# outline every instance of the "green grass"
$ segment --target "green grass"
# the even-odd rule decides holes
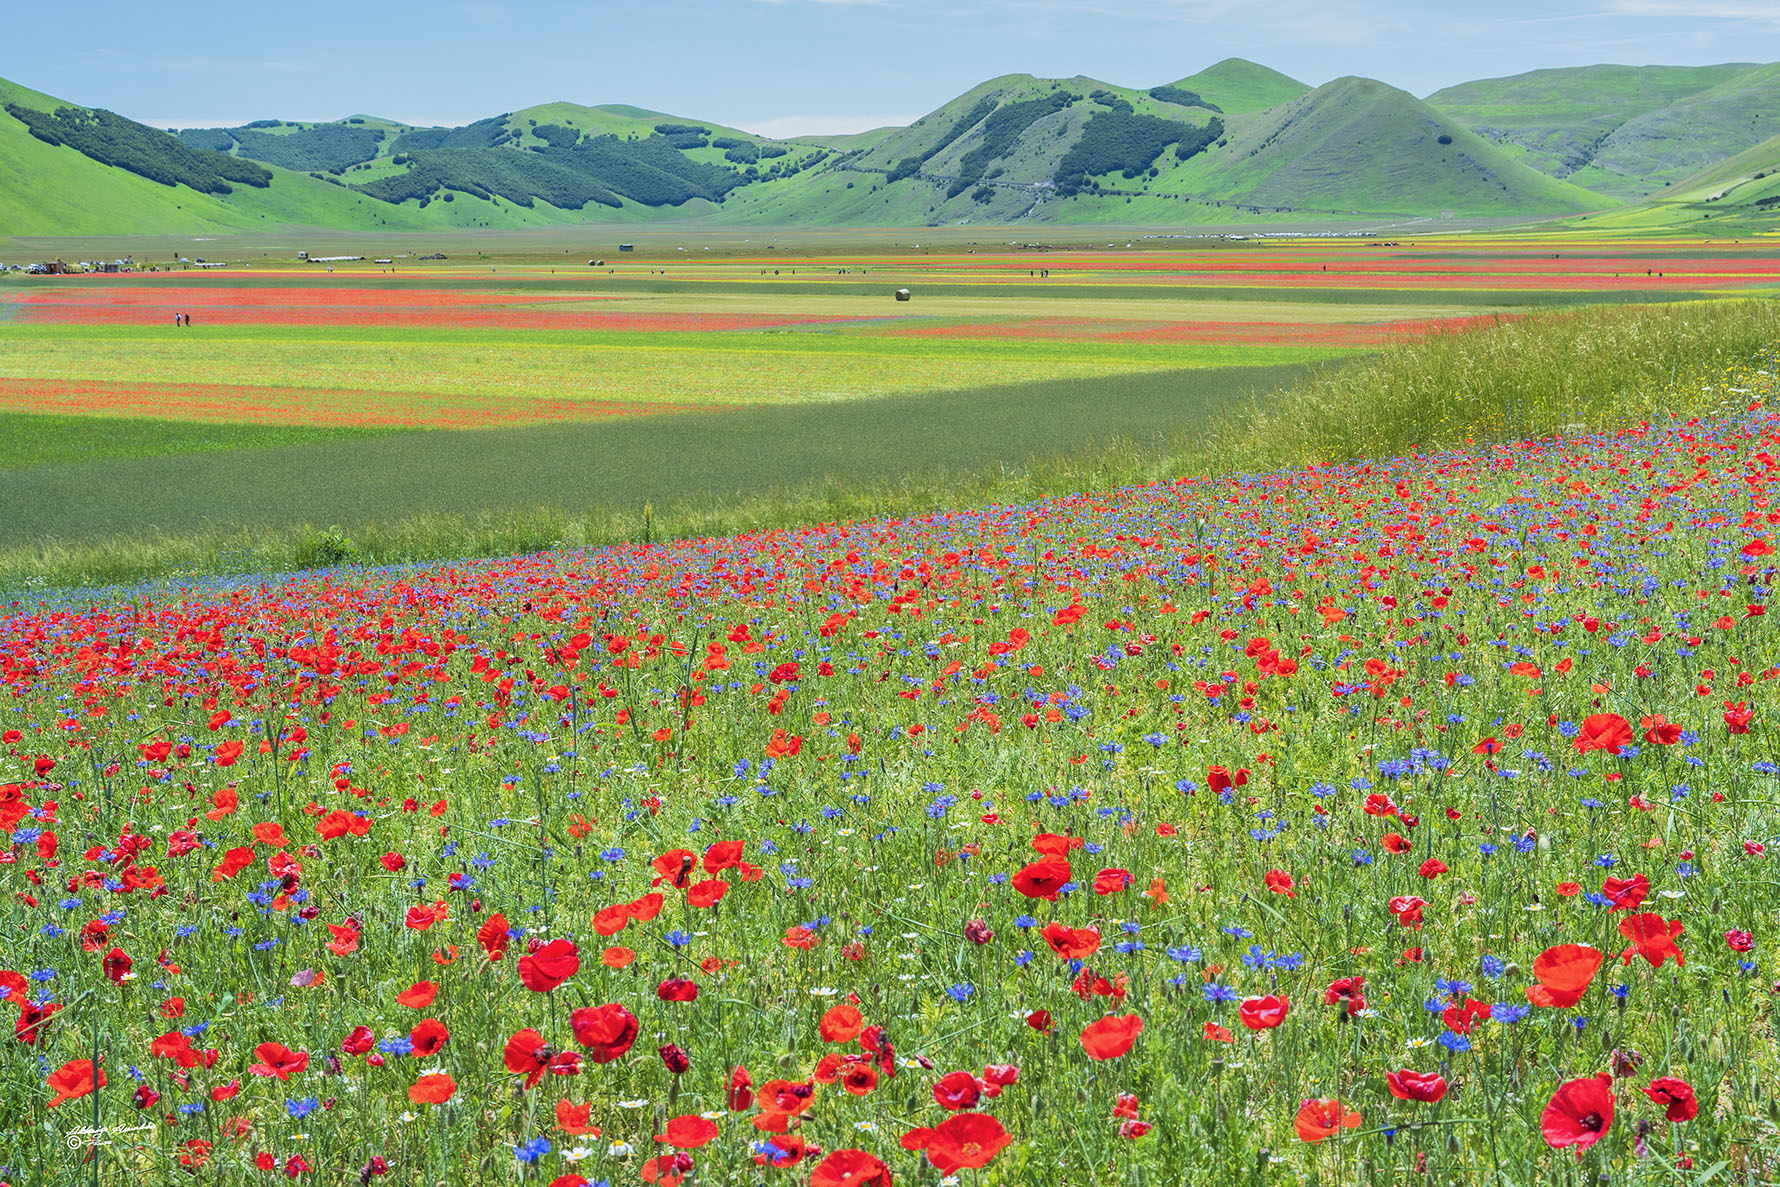
[[[1233,56],[1174,83],[1178,87],[1196,92],[1221,108],[1227,116],[1263,110],[1300,98],[1312,89],[1309,85],[1254,62]]]
[[[1249,393],[1277,388],[1302,374],[1302,367],[1239,367],[1156,372],[1083,382],[1060,380],[805,407],[745,409],[702,415],[489,431],[409,433],[222,452],[83,462],[0,470],[0,504],[16,509],[0,523],[0,589],[46,580],[58,584],[125,580],[171,569],[260,571],[301,564],[325,528],[340,524],[364,557],[379,561],[529,550],[557,543],[602,543],[641,535],[645,504],[656,536],[718,533],[810,520],[920,512],[977,496],[1028,499],[1078,483],[1121,480],[1172,451],[1202,445],[1198,429],[1235,410]]]
[[[944,390],[1043,378],[1080,378],[1198,366],[1271,365],[1329,357],[1329,351],[1302,347],[1013,339],[911,338],[799,332],[734,333],[602,332],[596,335],[498,330],[423,330],[374,327],[221,327],[192,335],[157,325],[116,327],[15,326],[5,331],[0,377],[130,382],[274,385],[353,393],[340,416],[348,424],[360,404],[407,408],[424,417],[426,395],[459,395],[522,419],[524,400],[617,400],[706,406],[848,400],[893,393]]]
[[[1723,386],[1710,377],[1756,365],[1774,371],[1780,342],[1780,310],[1769,300],[1746,300],[1545,314],[1471,333],[1440,333],[1398,343],[1353,366],[1324,373],[1296,387],[1289,398],[1258,404],[1239,422],[1246,431],[1230,452],[1248,466],[1298,465],[1404,453],[1412,449],[1464,448],[1474,440],[1517,439],[1698,415],[1703,386]]]
[[[1754,116],[1773,110],[1780,86],[1780,71],[1771,66],[1730,64],[1695,67],[1605,65],[1541,70],[1506,78],[1479,80],[1440,90],[1428,98],[1429,105],[1470,127],[1488,128],[1532,167],[1628,201],[1651,194],[1697,170],[1701,161],[1734,155],[1764,137]]]
[[[1361,361],[1333,367],[1211,368],[1061,380],[819,405],[736,409],[702,415],[478,432],[431,432],[279,445],[249,450],[43,465],[0,471],[0,503],[14,510],[0,526],[0,588],[118,582],[157,574],[276,570],[348,556],[383,562],[755,530],[799,523],[921,513],[1171,477],[1336,461],[1698,413],[1701,377],[1764,360],[1780,340],[1780,315],[1765,301],[1553,311],[1486,329],[1397,343]],[[328,542],[335,526],[350,548]]]
[[[77,463],[153,457],[179,457],[204,453],[226,453],[296,444],[369,437],[378,431],[357,428],[267,425],[49,415],[29,413],[0,413],[0,470]]]

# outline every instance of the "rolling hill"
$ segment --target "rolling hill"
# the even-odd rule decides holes
[[[905,127],[779,141],[707,121],[624,105],[545,104],[455,127],[419,127],[363,113],[327,123],[264,119],[236,127],[164,131],[0,81],[0,233],[8,236],[199,234],[279,227],[412,230],[688,220],[715,225],[1190,224],[1391,216],[1540,217],[1619,210],[1646,197],[1685,223],[1734,206],[1743,220],[1780,219],[1770,197],[1772,112],[1780,111],[1780,64],[1686,68],[1601,66],[1546,71],[1449,87],[1424,101],[1376,80],[1347,77],[1316,87],[1234,57],[1169,83],[1134,89],[1083,76],[1057,79],[1018,74],[989,79]]]
[[[1515,154],[1540,171],[1624,201],[1634,201],[1780,133],[1780,65],[1727,64],[1707,67],[1623,66],[1606,65],[1537,71],[1507,78],[1482,80],[1447,88],[1428,97],[1428,104]]]

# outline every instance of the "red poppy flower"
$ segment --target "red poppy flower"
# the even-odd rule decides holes
[[[1584,753],[1594,750],[1605,750],[1610,754],[1615,754],[1622,748],[1630,745],[1634,737],[1630,724],[1621,716],[1610,712],[1587,716],[1581,724],[1581,731],[1574,741],[1576,751]]]
[[[1693,1087],[1686,1081],[1676,1077],[1665,1076],[1653,1080],[1643,1091],[1650,1100],[1665,1107],[1665,1116],[1668,1121],[1677,1123],[1689,1121],[1698,1115],[1698,1105]]]
[[[396,996],[397,1003],[406,1007],[418,1009],[424,1008],[432,1003],[438,991],[438,984],[428,981],[419,981]]]
[[[1244,1000],[1238,1007],[1238,1016],[1243,1025],[1251,1030],[1271,1029],[1281,1025],[1289,1012],[1289,1000],[1279,995],[1266,995]]]
[[[592,918],[592,925],[597,934],[603,937],[611,937],[623,931],[631,923],[633,916],[630,904],[614,904],[597,911]]]
[[[715,842],[707,848],[703,857],[702,865],[707,873],[715,875],[726,869],[736,865],[741,861],[745,850],[745,843],[739,840]]]
[[[369,1027],[361,1025],[355,1027],[340,1044],[342,1052],[351,1055],[365,1054],[375,1043],[375,1036]]]
[[[580,964],[577,946],[571,941],[564,938],[550,941],[521,957],[518,964],[520,979],[533,992],[551,992],[578,971]]]
[[[1126,888],[1134,879],[1129,870],[1121,868],[1107,868],[1097,872],[1094,884],[1095,893],[1102,896],[1116,893]]]
[[[577,1009],[571,1013],[570,1020],[575,1040],[589,1051],[588,1058],[596,1063],[607,1063],[622,1057],[629,1051],[639,1032],[639,1025],[635,1017],[621,1004],[610,1003],[602,1006]]]
[[[979,1112],[962,1112],[949,1117],[938,1126],[913,1130],[903,1136],[901,1143],[905,1149],[925,1151],[929,1160],[942,1174],[949,1175],[962,1168],[980,1168],[986,1165],[1013,1139],[993,1116]]]
[[[1395,832],[1388,832],[1381,839],[1381,845],[1387,852],[1400,855],[1411,850],[1412,844],[1403,836]]]
[[[491,962],[502,960],[510,942],[508,934],[509,924],[503,914],[497,913],[491,915],[478,931],[476,937],[478,942]]]
[[[685,889],[690,883],[690,876],[697,859],[691,851],[686,849],[674,849],[663,854],[651,861],[651,866],[660,876],[658,880],[666,880],[678,889]]]
[[[411,1054],[416,1058],[427,1058],[439,1051],[449,1039],[449,1029],[437,1018],[429,1018],[423,1020],[412,1029],[409,1036],[412,1047]]]
[[[833,1007],[824,1013],[819,1024],[819,1032],[825,1042],[835,1043],[852,1041],[865,1027],[863,1016],[857,1008],[850,1004],[842,1004]]]
[[[664,1133],[653,1137],[656,1142],[670,1145],[683,1149],[695,1149],[707,1144],[718,1136],[718,1127],[714,1122],[697,1115],[682,1115],[672,1119],[667,1123]]]
[[[754,1098],[752,1076],[744,1066],[736,1066],[730,1075],[727,1093],[727,1106],[733,1112],[744,1112],[752,1106]]]
[[[1450,1030],[1459,1034],[1469,1034],[1478,1019],[1487,1020],[1491,1017],[1493,1007],[1489,1004],[1475,999],[1467,998],[1462,1001],[1447,1006],[1442,1015],[1443,1020]]]
[[[576,1105],[566,1100],[560,1100],[555,1107],[555,1115],[558,1127],[565,1133],[574,1136],[600,1136],[600,1128],[588,1124],[592,1108],[591,1104]]]
[[[431,904],[422,904],[409,908],[405,917],[405,926],[411,930],[423,931],[447,918],[449,907],[444,901]]]
[[[1264,883],[1267,888],[1275,893],[1294,898],[1296,897],[1294,879],[1286,872],[1276,869],[1265,872]]]
[[[882,1160],[867,1152],[850,1148],[833,1151],[811,1170],[809,1187],[892,1187],[891,1171]]]
[[[690,1155],[680,1152],[670,1155],[662,1155],[647,1160],[641,1167],[640,1176],[644,1182],[655,1184],[659,1187],[677,1187],[687,1173],[693,1169],[693,1161]]]
[[[1610,910],[1636,910],[1645,900],[1651,887],[1647,875],[1640,873],[1629,879],[1605,878],[1602,887],[1602,895],[1612,901]]]
[[[47,1077],[46,1082],[55,1094],[46,1107],[53,1108],[67,1101],[77,1099],[93,1093],[97,1088],[105,1086],[106,1080],[102,1068],[97,1068],[91,1059],[68,1062]]]
[[[933,1094],[936,1101],[941,1107],[951,1111],[974,1109],[981,1098],[981,1085],[976,1077],[969,1072],[957,1071],[941,1077],[933,1086]]]
[[[307,1052],[293,1052],[277,1042],[267,1042],[257,1046],[254,1051],[260,1062],[250,1065],[248,1069],[252,1074],[269,1077],[275,1076],[282,1081],[288,1081],[291,1075],[304,1071],[308,1064]]]
[[[671,977],[658,984],[657,995],[659,1000],[684,1003],[695,1001],[699,994],[699,987],[692,981],[677,977]]]
[[[1048,1035],[1052,1032],[1053,1022],[1051,1013],[1045,1009],[1039,1009],[1031,1012],[1025,1017],[1026,1024],[1044,1035]]]
[[[1337,1099],[1308,1099],[1303,1101],[1294,1119],[1294,1129],[1300,1139],[1308,1143],[1319,1143],[1343,1128],[1357,1128],[1361,1123],[1361,1116],[1356,1112],[1345,1112]]]
[[[1437,1073],[1424,1073],[1405,1069],[1386,1074],[1387,1085],[1392,1095],[1401,1100],[1425,1103],[1438,1103],[1446,1094],[1448,1086],[1445,1078]]]
[[[1604,958],[1603,952],[1586,945],[1568,944],[1549,947],[1535,959],[1532,971],[1539,983],[1525,991],[1529,1002],[1538,1007],[1567,1008],[1576,1004],[1590,985]]]
[[[525,1076],[525,1087],[529,1089],[536,1086],[540,1081],[553,1053],[537,1030],[528,1028],[516,1033],[504,1046],[503,1061],[505,1068],[512,1073]]]
[[[687,889],[687,903],[694,908],[708,908],[720,902],[730,888],[730,883],[717,879],[707,879],[694,884]]]
[[[1052,921],[1046,925],[1040,935],[1058,956],[1066,960],[1084,959],[1098,951],[1101,945],[1101,937],[1098,928],[1092,927],[1077,929],[1069,927],[1058,921]]]
[[[1341,977],[1332,982],[1325,991],[1324,1004],[1342,1006],[1349,1017],[1366,1008],[1366,1000],[1362,991],[1365,981],[1364,976]]]
[[[1407,927],[1419,927],[1423,920],[1422,911],[1428,905],[1426,901],[1418,896],[1399,896],[1389,899],[1388,908],[1397,918],[1400,925]]]
[[[132,968],[133,960],[121,948],[113,947],[102,960],[102,971],[109,980],[121,984]]]
[[[1679,966],[1685,966],[1685,957],[1674,941],[1685,931],[1680,920],[1665,921],[1659,913],[1641,913],[1622,918],[1617,929],[1633,944],[1620,955],[1628,965],[1634,956],[1642,956],[1654,967],[1660,968],[1671,955]]]
[[[1645,730],[1644,739],[1647,743],[1655,745],[1672,745],[1678,742],[1683,731],[1681,726],[1667,721],[1662,714],[1644,716],[1639,724]]]
[[[1615,1100],[1611,1088],[1611,1076],[1603,1074],[1568,1081],[1557,1089],[1541,1115],[1541,1132],[1547,1144],[1554,1148],[1576,1146],[1579,1161],[1583,1152],[1605,1135],[1613,1120]]]
[[[1090,1058],[1097,1060],[1107,1060],[1121,1057],[1129,1051],[1145,1025],[1137,1014],[1120,1016],[1109,1015],[1085,1027],[1078,1039]]]
[[[1071,867],[1067,858],[1052,854],[1025,866],[1011,877],[1010,884],[1021,894],[1030,898],[1042,898],[1055,902],[1059,888],[1070,881]]]
[[[421,1076],[410,1088],[408,1094],[410,1100],[416,1103],[442,1104],[455,1094],[457,1087],[455,1080],[447,1073],[434,1073]]]

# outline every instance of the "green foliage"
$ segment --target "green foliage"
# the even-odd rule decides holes
[[[1017,139],[1037,122],[1070,106],[1080,98],[1068,92],[1053,92],[1043,97],[1006,105],[998,109],[984,121],[982,141],[961,159],[956,177],[948,191],[948,197],[955,196],[974,185],[982,178],[989,165],[1012,149]]]
[[[1089,98],[1095,103],[1116,112],[1131,113],[1134,109],[1130,102],[1114,92],[1103,89],[1097,89],[1090,93]]]
[[[978,186],[971,194],[972,201],[980,205],[985,204],[992,200],[995,194],[995,187],[986,184]]]
[[[534,136],[546,142],[551,148],[564,149],[573,147],[581,138],[581,132],[575,128],[554,124],[535,125],[531,130]]]
[[[186,146],[195,150],[203,150],[227,153],[232,151],[236,142],[230,130],[223,128],[183,129],[174,133]]]
[[[65,145],[102,164],[114,166],[168,186],[185,185],[202,193],[225,194],[232,192],[231,181],[263,188],[271,183],[272,175],[259,165],[218,152],[189,147],[177,137],[132,121],[107,110],[61,107],[49,114],[8,102],[6,111],[27,126],[32,136],[52,145]]]
[[[731,169],[694,161],[657,138],[628,142],[611,135],[587,138],[571,152],[578,166],[624,197],[647,206],[678,205],[698,197],[718,202],[742,181]]]
[[[913,175],[930,159],[939,153],[995,110],[999,101],[993,96],[985,96],[975,104],[949,128],[945,134],[920,155],[902,159],[892,168],[887,180],[895,182]]]
[[[1131,178],[1148,168],[1168,144],[1177,144],[1177,156],[1184,161],[1223,135],[1223,124],[1216,116],[1202,129],[1182,122],[1137,115],[1121,109],[1096,113],[1088,122],[1081,135],[1059,163],[1055,179],[1060,192],[1069,195],[1088,187],[1090,178],[1118,170]]]
[[[233,131],[233,137],[240,145],[240,155],[293,170],[338,173],[352,165],[373,159],[385,135],[384,130],[328,123],[280,135],[244,128]]]
[[[590,203],[617,208],[625,198],[645,206],[675,206],[700,197],[717,203],[744,180],[732,170],[691,160],[660,135],[630,141],[609,135],[583,139],[569,147],[545,146],[522,154],[505,147],[447,148],[410,152],[407,172],[352,187],[365,195],[388,203],[430,198],[444,190],[447,201],[452,190],[485,199],[497,196],[525,208],[539,199],[561,209],[582,209]]]
[[[677,136],[694,136],[702,138],[709,135],[709,129],[703,125],[674,123],[661,123],[655,125],[653,130],[657,134],[670,137]]]
[[[445,129],[421,129],[401,135],[391,145],[392,151],[413,151],[425,149],[492,148],[518,138],[505,126],[509,116],[504,114],[479,121],[461,127]]]
[[[753,164],[759,160],[760,154],[758,147],[751,142],[730,139],[726,144],[719,145],[713,142],[714,147],[723,147],[725,151],[725,159],[736,164],[747,165]]]
[[[298,543],[293,558],[301,568],[316,568],[336,566],[356,560],[360,553],[352,540],[338,524],[329,527]]]
[[[1215,104],[1206,101],[1197,92],[1173,85],[1161,85],[1150,89],[1147,93],[1154,99],[1183,106],[1198,107],[1220,114],[1223,110]]]
[[[649,138],[664,143],[674,149],[682,151],[706,147],[708,142],[702,133],[677,133],[665,135],[658,134]]]
[[[1413,448],[1464,448],[1469,438],[1499,440],[1563,432],[1574,424],[1596,429],[1699,412],[1683,403],[1700,388],[1677,380],[1746,366],[1755,360],[1772,371],[1775,343],[1780,341],[1780,313],[1770,301],[1742,300],[1549,312],[1467,331],[1448,331],[1393,343],[1372,357],[1297,385],[1289,399],[1254,407],[1246,440],[1232,440],[1231,448],[1249,454],[1240,464],[1298,464],[1397,454]]]
[[[487,200],[496,195],[525,208],[540,199],[560,209],[578,210],[592,204],[615,208],[622,205],[620,197],[586,171],[571,164],[568,155],[551,152],[517,153],[503,148],[425,150],[410,154],[408,171],[351,187],[369,197],[393,204],[412,199],[428,199],[444,190],[444,201],[452,201],[452,190]]]

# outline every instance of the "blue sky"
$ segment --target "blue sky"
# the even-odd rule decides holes
[[[12,5],[0,75],[81,104],[106,107],[159,126],[237,124],[254,118],[331,119],[364,112],[416,123],[460,123],[545,101],[622,102],[776,135],[845,131],[909,121],[989,77],[1014,72],[1092,78],[1145,87],[1180,78],[1228,56],[1250,58],[1315,85],[1348,74],[1371,76],[1423,96],[1448,84],[1541,68],[1602,62],[1679,65],[1780,60],[1780,0],[1627,0],[1430,3],[1413,0],[913,0],[432,0],[309,0],[301,5],[103,0],[80,6],[77,21],[62,5]]]

